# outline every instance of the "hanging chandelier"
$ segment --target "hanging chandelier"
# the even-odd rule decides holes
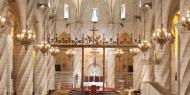
[[[58,54],[60,50],[59,49],[58,47],[51,47],[49,50],[50,53],[52,53],[50,54],[54,56]]]
[[[146,40],[141,40],[141,41],[138,45],[139,49],[144,53],[148,51],[151,46],[151,44]]]
[[[4,29],[6,20],[5,17],[1,16],[0,17],[0,26],[3,30]]]
[[[17,35],[18,42],[19,40],[21,44],[25,46],[26,50],[28,46],[31,45],[31,44],[35,39],[36,38],[35,33],[30,30],[26,30],[28,29],[24,30],[23,29],[22,33],[18,34]]]
[[[67,51],[65,52],[68,57],[73,57],[75,53],[73,49],[67,49]]]
[[[140,50],[145,54],[149,50],[149,48],[151,48],[151,45],[149,41],[145,40],[146,37],[145,31],[146,31],[146,8],[144,9],[144,39],[140,41],[139,41],[140,43],[138,43],[138,46]],[[140,37],[139,37],[140,38]],[[139,40],[140,40],[140,39]]]
[[[47,13],[45,14],[44,15],[43,24],[42,28],[43,26],[43,39],[39,44],[38,42],[37,47],[41,52],[43,54],[47,53],[51,47],[50,43],[49,45],[49,38],[50,40],[49,35],[47,37],[46,32],[47,27],[46,26],[46,21],[48,20],[47,17],[48,19],[48,14],[49,10],[47,6],[43,6],[46,7],[41,9],[45,12]],[[52,52],[56,49],[51,49],[51,53]],[[47,39],[48,41],[46,41]]]
[[[31,46],[31,43],[35,40],[36,36],[35,37],[35,32],[31,32],[33,31],[29,29],[27,24],[28,22],[28,18],[26,17],[26,29],[25,30],[21,30],[23,31],[19,34],[17,34],[17,38],[19,42],[20,41],[21,44],[25,46],[25,49],[27,49],[30,44]],[[27,0],[26,4],[27,3],[26,13],[26,15],[27,17],[28,9],[28,0]]]
[[[157,29],[157,31],[153,33],[153,39],[158,43],[159,43],[161,49],[162,49],[165,43],[172,38],[172,37],[171,33],[167,32],[165,28],[163,26],[162,24],[161,29]]]
[[[138,54],[140,51],[140,50],[137,46],[136,48],[134,47],[129,49],[130,53],[134,56]]]
[[[186,12],[185,16],[182,17],[182,25],[184,28],[185,29],[190,30],[190,11],[189,10],[187,11]]]
[[[123,50],[119,48],[120,49],[115,49],[115,50],[114,54],[118,57],[119,57],[124,54],[124,51]]]
[[[139,47],[133,47],[129,49],[129,51],[133,56],[137,55],[140,51]],[[140,17],[135,15],[134,18],[134,28],[133,26],[134,30],[133,28],[134,32],[133,30],[134,33],[135,34],[137,26],[136,28],[136,20]],[[131,41],[133,44],[137,44],[136,38],[134,34],[134,37],[131,35],[131,39],[132,37]],[[135,40],[133,42],[133,37]]]
[[[156,30],[153,34],[153,40],[154,40],[159,44],[161,49],[163,48],[164,44],[172,38],[172,37],[171,33],[167,32],[167,30],[163,27],[162,18],[162,0],[161,1],[161,28]]]
[[[49,50],[50,53],[52,53],[50,54],[54,56],[58,54],[60,50],[59,49],[58,47],[52,46]],[[54,21],[54,35],[53,44],[54,46],[57,41],[56,27],[56,19],[54,19],[55,23]]]
[[[44,54],[47,52],[48,52],[49,48],[51,47],[49,43],[47,41],[44,41],[40,42],[38,45],[37,43],[37,48],[41,50],[40,51]]]
[[[3,31],[4,33],[6,26],[7,22],[7,18],[6,18],[8,14],[8,2],[9,1],[5,0],[4,4],[5,6],[3,11],[1,15],[0,16],[0,27]]]

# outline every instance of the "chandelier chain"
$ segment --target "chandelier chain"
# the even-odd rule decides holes
[[[163,26],[162,15],[163,14],[162,11],[162,6],[163,6],[162,4],[162,0],[161,1],[161,29]]]

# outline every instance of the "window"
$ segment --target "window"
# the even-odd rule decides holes
[[[121,7],[121,19],[125,19],[126,17],[126,8],[125,4],[122,4]]]
[[[92,16],[91,21],[94,22],[98,22],[98,8],[92,8]]]
[[[67,19],[69,18],[69,5],[65,4],[64,5],[64,18]]]

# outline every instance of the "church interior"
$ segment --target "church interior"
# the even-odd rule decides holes
[[[190,0],[0,0],[0,95],[190,95],[190,8]]]

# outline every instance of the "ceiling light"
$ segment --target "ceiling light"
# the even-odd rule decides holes
[[[162,49],[165,43],[169,40],[171,40],[172,36],[172,34],[166,31],[166,30],[163,26],[162,24],[161,29],[157,29],[157,31],[153,33],[153,38],[156,42],[160,44],[160,48]]]
[[[185,16],[182,17],[182,25],[184,28],[185,29],[190,30],[190,11],[189,10],[187,11],[186,12]]]
[[[144,7],[147,8],[152,8],[152,3],[151,2],[149,3],[144,3]]]
[[[28,46],[31,45],[31,44],[35,39],[36,38],[35,33],[30,30],[23,30],[22,33],[18,34],[17,35],[18,42],[19,40],[21,44],[25,46],[26,50]]]
[[[60,50],[59,49],[58,47],[51,47],[49,50],[50,53],[54,56],[58,54]]]
[[[0,16],[0,28],[3,30],[5,30],[6,22],[6,18],[2,16]]]
[[[138,44],[139,49],[145,54],[149,49],[150,47],[151,49],[151,45],[150,42],[145,39],[146,37],[145,30],[146,32],[146,9],[144,9],[144,39],[142,40],[138,39],[140,40]]]
[[[137,47],[133,47],[135,48],[131,48],[129,49],[130,53],[134,56],[137,55],[140,51],[141,50]]]
[[[119,48],[120,49],[115,49],[115,50],[114,54],[118,57],[119,57],[124,54],[124,51],[123,50]]]
[[[149,49],[150,47],[151,49],[151,44],[146,40],[141,40],[141,41],[138,45],[139,49],[144,53],[148,51]]]
[[[65,52],[68,57],[73,57],[75,53],[73,49],[67,49],[67,51]]]
[[[165,43],[169,40],[171,40],[172,36],[172,34],[168,32],[167,31],[163,26],[162,19],[162,0],[161,1],[161,25],[160,29],[157,29],[153,34],[153,39],[159,44],[161,49],[162,49]]]
[[[37,48],[41,50],[40,51],[44,54],[47,52],[48,52],[49,48],[51,47],[49,43],[47,41],[44,41],[40,42],[38,45],[37,43]]]

